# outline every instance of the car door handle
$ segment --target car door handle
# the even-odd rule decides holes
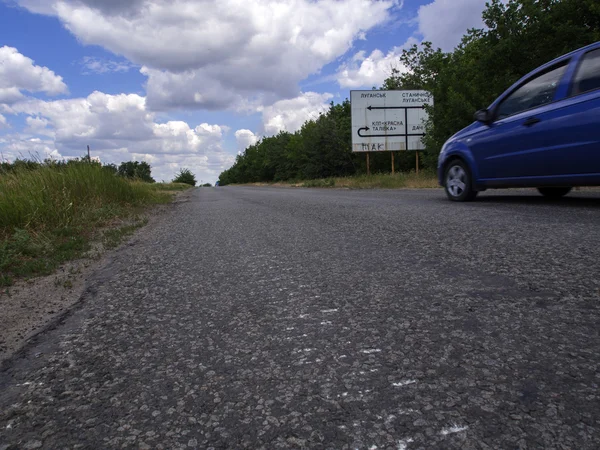
[[[540,121],[541,120],[536,117],[530,117],[523,122],[523,125],[529,127],[536,124],[540,122]]]

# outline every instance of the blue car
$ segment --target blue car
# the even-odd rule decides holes
[[[515,83],[486,109],[476,112],[474,123],[452,136],[443,146],[438,161],[438,178],[449,199],[456,201],[469,201],[474,199],[478,192],[491,188],[536,187],[543,196],[555,198],[564,196],[575,186],[600,186],[600,41],[558,58],[538,68]]]

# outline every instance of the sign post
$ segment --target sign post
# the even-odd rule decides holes
[[[352,152],[367,152],[367,171],[370,172],[368,152],[392,151],[392,173],[394,173],[394,151],[416,151],[417,170],[418,174],[418,150],[425,150],[421,141],[425,133],[425,122],[428,117],[425,105],[433,105],[433,98],[428,91],[420,90],[382,91],[351,91],[352,129]]]

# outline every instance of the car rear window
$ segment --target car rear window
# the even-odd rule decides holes
[[[571,92],[572,96],[577,95],[594,90],[600,89],[600,49],[596,49],[585,54],[579,66],[572,85]]]

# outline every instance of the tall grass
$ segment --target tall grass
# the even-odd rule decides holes
[[[153,184],[129,180],[118,176],[112,171],[99,165],[82,162],[70,162],[66,164],[38,164],[13,166],[8,169],[0,166],[0,286],[11,284],[14,277],[19,277],[51,273],[60,263],[80,256],[89,249],[89,243],[98,229],[116,219],[125,217],[145,205],[168,202],[173,195],[167,191],[181,190],[180,186]]]
[[[64,166],[43,165],[33,170],[21,169],[11,173],[0,174],[0,233],[6,235],[16,228],[20,228],[41,231],[67,227],[92,225],[118,214],[119,209],[128,206],[147,204],[161,199],[162,195],[145,183],[128,181],[95,164],[80,163]]]
[[[295,187],[321,187],[363,189],[371,189],[375,188],[386,189],[412,189],[435,188],[439,187],[435,173],[427,171],[422,171],[418,174],[414,172],[390,174],[357,175],[353,176],[309,180],[291,183]]]

